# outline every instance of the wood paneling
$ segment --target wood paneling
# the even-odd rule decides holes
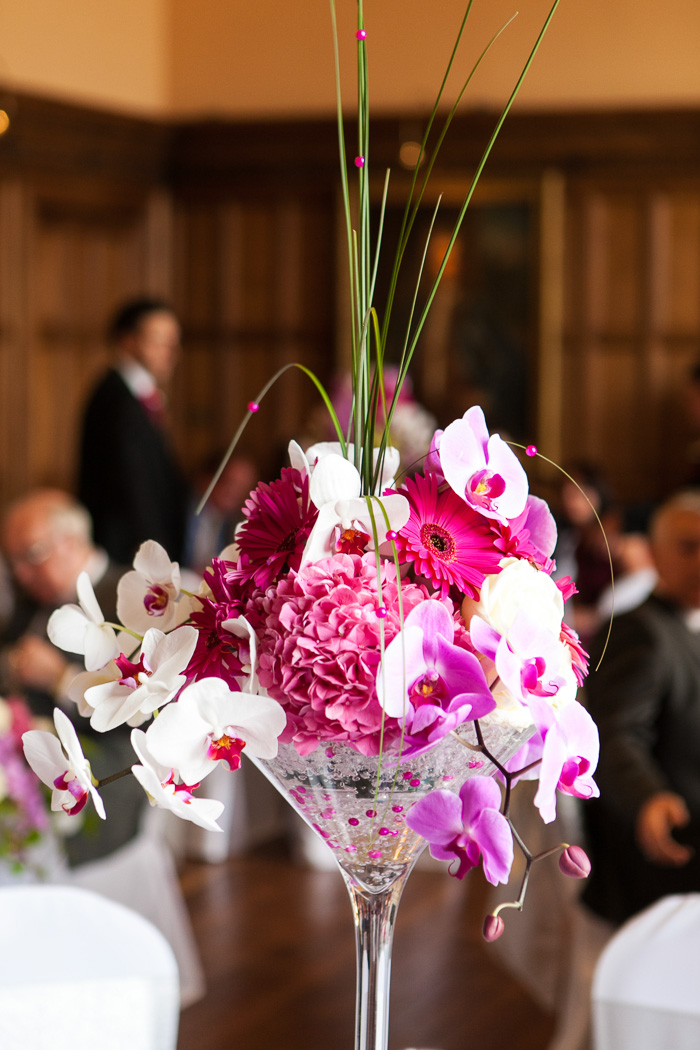
[[[79,420],[86,391],[107,361],[103,330],[110,313],[123,298],[138,293],[170,295],[172,249],[170,195],[162,182],[171,130],[148,122],[27,97],[19,98],[10,132],[0,140],[0,434],[0,501],[31,487],[44,484],[73,488]]]
[[[226,446],[249,404],[276,372],[292,362],[301,362],[327,379],[332,365],[334,275],[331,264],[334,235],[332,212],[323,202],[273,193],[261,199],[259,190],[252,196],[232,188],[229,196],[193,204],[189,199],[177,199],[178,265],[175,298],[184,323],[186,343],[180,406],[188,437],[182,453],[191,466],[213,448]],[[290,437],[302,429],[304,418],[317,398],[311,383],[296,370],[288,370],[271,389],[243,437],[241,447],[256,458],[264,471],[275,469]]]
[[[227,442],[250,401],[275,371],[298,360],[328,381],[343,343],[339,324],[345,292],[338,281],[337,151],[333,120],[254,124],[210,122],[172,126],[22,96],[11,131],[0,144],[0,500],[37,483],[72,485],[77,421],[86,389],[107,358],[101,329],[115,303],[134,292],[171,296],[184,321],[184,354],[172,394],[173,437],[188,468]],[[532,361],[532,438],[557,460],[585,457],[604,463],[621,495],[630,500],[653,500],[682,478],[688,428],[682,405],[686,378],[700,341],[700,111],[523,113],[510,115],[486,169],[485,193],[509,183],[511,193],[533,202]],[[319,402],[311,383],[297,371],[288,371],[273,388],[244,435],[242,448],[255,455],[264,473],[274,468],[290,436],[300,433]],[[434,172],[441,186],[465,185],[493,128],[493,115],[479,112],[456,118]],[[449,340],[418,376],[435,405],[454,397],[454,363]],[[386,117],[373,122],[372,164],[398,169],[403,122]]]
[[[605,467],[616,491],[628,501],[655,501],[685,480],[685,449],[691,437],[684,398],[690,371],[700,352],[700,180],[647,178],[642,172],[636,180],[586,177],[570,180],[568,194],[567,292],[564,395],[573,410],[563,436],[566,458],[588,458]],[[572,400],[566,391],[578,392]]]

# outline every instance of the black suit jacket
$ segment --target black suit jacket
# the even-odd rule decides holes
[[[689,631],[678,609],[655,595],[638,608],[616,619],[600,670],[592,672],[587,684],[588,707],[600,730],[601,754],[596,780],[600,788],[600,799],[588,802],[583,808],[593,869],[582,898],[594,911],[614,922],[621,922],[666,894],[700,891],[700,636]],[[648,863],[638,849],[634,834],[637,815],[642,804],[658,791],[678,792],[685,800],[691,813],[691,825],[676,832],[677,838],[694,846],[695,858],[683,868],[667,868]],[[594,646],[592,666],[598,661]]]
[[[182,560],[187,502],[187,487],[165,435],[133,395],[117,371],[111,370],[102,379],[89,399],[84,416],[81,443],[78,489],[80,498],[92,515],[96,542],[106,549],[111,558],[122,564],[129,564],[140,544],[149,538],[163,544],[172,560]]]

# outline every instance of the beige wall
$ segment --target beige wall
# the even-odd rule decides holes
[[[328,0],[38,0],[4,0],[0,5],[0,78],[24,90],[115,108],[157,114],[225,114],[236,118],[331,113],[335,99]],[[700,4],[695,0],[563,0],[521,96],[520,106],[700,105]],[[463,11],[465,0],[377,0],[367,4],[372,111],[411,111],[430,106]],[[549,7],[549,0],[476,0],[460,69],[464,72],[489,37],[519,6],[521,12],[474,80],[468,96],[472,105],[496,105],[504,99]],[[355,2],[340,0],[343,57],[351,98]]]
[[[114,109],[151,114],[162,113],[168,108],[170,97],[169,64],[171,23],[168,0],[0,0],[0,80],[19,90]]]
[[[177,112],[220,112],[238,116],[328,112],[334,104],[328,0],[261,0],[248,4],[226,0],[172,0],[174,69],[172,105]],[[700,104],[700,4],[695,0],[563,0],[523,91],[521,106]],[[385,0],[365,4],[373,112],[424,109],[431,105],[466,5],[466,0]],[[469,91],[470,104],[498,105],[506,96],[548,12],[551,0],[475,0],[460,67],[464,72],[494,32],[519,8],[520,13],[482,66]],[[338,0],[338,8],[346,11],[342,47],[348,72],[352,71],[355,2]]]

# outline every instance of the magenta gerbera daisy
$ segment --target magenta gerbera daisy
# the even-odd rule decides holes
[[[583,686],[589,667],[589,655],[582,645],[577,633],[566,623],[562,621],[560,638],[562,642],[568,646],[571,655],[572,663],[572,668],[579,686]]]
[[[441,597],[445,597],[452,585],[456,586],[460,592],[476,598],[486,575],[497,573],[502,555],[496,548],[488,521],[470,507],[451,489],[439,490],[436,476],[431,474],[408,479],[400,491],[408,500],[411,508],[408,522],[399,532],[396,542],[400,560],[414,563],[417,574],[431,581],[439,591]]]
[[[298,569],[309,534],[317,516],[317,511],[309,499],[308,479],[294,468],[284,468],[279,479],[270,483],[262,483],[252,492],[243,509],[243,513],[247,519],[237,532],[236,539],[241,555],[229,578],[245,586],[249,584],[265,589],[291,569]]]

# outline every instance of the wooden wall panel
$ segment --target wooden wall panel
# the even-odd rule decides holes
[[[70,488],[74,487],[80,421],[85,398],[97,375],[107,366],[108,355],[104,337],[105,324],[116,306],[128,296],[162,291],[156,268],[148,269],[157,232],[163,233],[163,222],[151,224],[147,195],[139,201],[124,200],[119,191],[104,189],[98,200],[87,205],[77,185],[72,193],[65,185],[59,197],[40,185],[31,194],[30,236],[34,263],[30,279],[29,347],[26,365],[29,373],[29,417],[34,420],[28,465],[34,483]]]
[[[327,262],[333,251],[333,228],[330,210],[307,199],[292,197],[281,188],[265,195],[229,191],[207,203],[186,198],[177,202],[176,235],[176,298],[184,321],[185,345],[181,392],[187,391],[180,403],[186,416],[188,443],[180,450],[190,469],[214,450],[226,446],[245,413],[247,405],[278,370],[297,360],[328,378],[332,366],[333,322],[333,269]],[[300,433],[317,396],[309,381],[294,369],[287,371],[270,390],[241,440],[240,450],[255,457],[264,473],[277,468],[289,439]]]
[[[591,334],[602,340],[629,339],[638,331],[642,293],[641,280],[644,259],[643,232],[644,211],[640,209],[635,195],[601,190],[590,194],[587,204],[585,252],[590,263],[586,276],[587,319]]]
[[[27,192],[21,179],[16,177],[0,178],[0,499],[5,500],[9,493],[18,491],[31,482],[29,459],[33,421],[29,413],[29,374],[26,365],[29,351],[27,326],[28,300],[28,281],[31,270],[31,257],[27,240]]]
[[[170,294],[170,195],[163,190],[162,175],[171,131],[150,122],[23,96],[10,130],[0,141],[0,504],[31,486],[48,484],[71,488],[74,482],[78,424],[85,393],[107,358],[103,335],[107,318],[119,300],[136,293]]]
[[[77,417],[86,388],[106,360],[101,329],[115,302],[136,291],[170,295],[184,322],[184,353],[170,400],[176,444],[188,468],[228,442],[249,401],[276,369],[298,359],[330,381],[342,341],[345,286],[339,288],[336,136],[333,121],[288,122],[271,125],[206,123],[172,126],[23,98],[17,127],[0,141],[0,500],[38,482],[71,484]],[[509,117],[488,165],[486,179],[527,196],[542,186],[533,273],[535,379],[531,415],[542,431],[531,436],[562,460],[583,456],[604,463],[621,494],[631,500],[655,499],[683,476],[683,453],[690,437],[683,404],[687,375],[700,347],[700,112],[530,114]],[[310,424],[320,402],[307,378],[290,370],[273,389],[243,437],[242,449],[255,454],[265,473],[274,468],[287,441]],[[457,118],[435,170],[440,180],[464,186],[493,125],[492,115],[479,113]],[[398,170],[399,121],[383,117],[372,127],[375,164]],[[452,375],[454,352],[449,340],[442,342],[442,375]],[[439,399],[438,378],[425,366],[426,389]],[[440,326],[439,305],[430,324]]]
[[[633,184],[607,178],[570,181],[568,202],[567,293],[564,390],[574,392],[575,409],[565,422],[563,441],[567,459],[586,458],[605,468],[616,491],[627,501],[653,502],[686,480],[685,451],[691,437],[685,399],[689,371],[700,350],[700,180],[639,177]]]

